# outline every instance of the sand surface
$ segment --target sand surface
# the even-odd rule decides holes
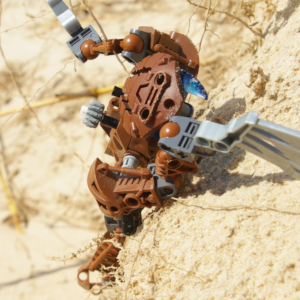
[[[236,147],[232,152],[200,161],[198,174],[185,176],[185,182],[176,199],[167,202],[164,208],[144,215],[144,225],[136,235],[128,239],[126,248],[120,252],[121,270],[124,274],[123,281],[118,281],[114,291],[107,291],[101,299],[300,299],[300,184],[279,168]],[[113,159],[103,153],[108,141],[102,130],[91,130],[82,125],[81,106],[88,104],[91,99],[87,97],[37,109],[32,112],[17,113],[0,119],[1,137],[1,167],[6,164],[6,172],[20,216],[22,233],[18,234],[13,224],[5,193],[0,188],[0,258],[0,299],[98,299],[80,288],[76,281],[77,268],[92,254],[90,249],[76,259],[67,260],[75,253],[94,242],[93,238],[105,231],[103,218],[86,185],[87,167],[98,157],[113,165]],[[223,13],[215,13],[208,20],[208,27],[201,45],[199,78],[209,93],[207,103],[192,96],[189,102],[194,105],[198,120],[209,120],[223,124],[250,111],[258,112],[262,118],[300,131],[299,111],[300,97],[300,2],[289,0],[267,0],[263,1],[220,1],[216,9],[234,15],[250,26],[251,30],[239,21]],[[65,43],[69,38],[43,0],[11,1],[2,1],[1,46],[6,59],[0,58],[0,111],[24,105],[26,99],[33,102],[53,97],[57,94],[79,93],[92,89],[123,83],[128,75],[115,57],[101,57],[85,64],[76,63]],[[141,25],[152,26],[166,33],[174,30],[187,34],[197,46],[202,37],[207,11],[191,5],[186,1],[90,1],[89,3],[109,38],[122,38],[132,29]],[[91,24],[100,32],[93,18],[74,0],[65,3],[77,6],[73,9],[84,27]],[[111,97],[108,93],[98,98],[106,105]],[[203,1],[201,5],[208,6],[210,1]],[[14,76],[17,86],[12,81],[10,71]],[[129,71],[131,66],[125,62],[125,66]]]

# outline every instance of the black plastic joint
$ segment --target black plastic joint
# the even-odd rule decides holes
[[[102,119],[101,124],[106,126],[112,128],[116,129],[118,127],[119,121],[120,120],[116,119],[104,114]]]
[[[112,95],[116,97],[121,97],[119,96],[124,95],[124,92],[123,94],[122,89],[116,86],[114,86],[114,88],[112,92]]]
[[[121,233],[123,233],[128,236],[133,235],[136,231],[138,227],[142,225],[142,217],[141,213],[142,209],[137,209],[133,211],[128,215],[121,215],[118,220],[114,220],[114,219],[105,215],[105,223],[108,231],[110,232],[114,232],[116,228],[121,228]]]

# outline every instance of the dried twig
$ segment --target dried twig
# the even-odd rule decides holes
[[[0,181],[8,202],[9,210],[10,210],[12,219],[17,231],[20,233],[22,232],[20,225],[20,214],[11,190],[10,185],[8,182],[7,177],[8,179],[8,174],[4,174],[6,170],[5,162],[3,152],[3,148],[1,152],[0,177]]]
[[[86,0],[80,0],[80,1],[82,4],[90,14],[93,18],[97,24],[100,29],[100,30],[102,34],[105,39],[108,39],[101,24],[100,23],[96,18],[88,4],[87,5]]]
[[[124,64],[121,60],[119,56],[119,55],[114,52],[115,56],[119,62],[122,66],[124,70],[127,74],[129,76],[130,76],[130,72],[129,72]]]
[[[19,93],[20,94],[29,110],[36,120],[39,128],[42,130],[47,132],[52,136],[62,145],[73,155],[77,157],[85,167],[89,168],[89,167],[81,157],[79,154],[78,154],[73,150],[69,148],[63,140],[51,131],[51,129],[46,126],[41,122],[36,114],[33,109],[32,109],[26,96],[23,92],[20,85],[19,85],[17,81],[10,65],[7,60],[2,47],[1,42],[1,35],[0,38],[0,52],[6,66],[10,74],[11,79],[13,82]],[[1,27],[2,7],[2,1],[0,0],[0,25]]]
[[[36,20],[37,19],[41,18],[49,14],[53,14],[53,11],[52,10],[45,12],[40,15],[33,17],[29,20],[28,20],[22,24],[5,30],[0,32],[1,33],[6,33],[12,30],[20,28]],[[81,4],[72,5],[70,2],[70,5],[72,9],[77,7]]]
[[[75,61],[76,59],[75,57],[74,59],[66,63],[65,64],[62,68],[55,73],[48,81],[39,88],[38,88],[34,94],[31,99],[26,102],[26,105],[22,106],[21,108],[17,110],[2,124],[1,123],[1,128],[3,129],[5,124],[9,122],[12,117],[17,113],[23,110],[25,110],[26,106],[28,110],[29,105],[30,107],[29,103],[30,103],[35,99],[37,94],[53,80],[56,76],[57,75],[66,68],[67,65]],[[13,82],[15,82],[14,80],[14,76],[12,72],[10,70],[10,75],[13,76]],[[0,43],[0,48],[1,46],[1,41]]]
[[[211,9],[211,0],[209,2],[209,6],[207,12],[207,13],[204,24],[204,28],[199,44],[198,53],[200,53],[201,49],[202,42],[206,31],[207,31],[208,23],[208,21],[210,17],[214,12],[217,5],[218,5],[218,1],[217,0],[216,4],[212,10]],[[199,58],[200,60],[200,57]]]
[[[101,24],[100,23],[96,18],[88,4],[87,5],[86,0],[80,0],[80,1],[84,6],[86,9],[91,15],[97,24],[100,29],[100,30],[102,34],[105,39],[108,39]],[[115,55],[117,59],[122,66],[128,76],[130,73],[127,69],[126,67],[117,54],[115,52]]]
[[[132,277],[133,269],[138,257],[140,250],[142,242],[146,236],[148,232],[148,231],[154,222],[164,210],[165,209],[160,209],[149,225],[148,229],[144,230],[143,233],[143,234],[139,243],[137,251],[132,263],[129,276],[127,277],[129,278],[125,288],[125,297],[124,299],[126,300],[127,298],[128,289],[131,282]]]
[[[48,12],[42,14],[38,16],[34,17],[20,25],[10,28],[0,32],[1,33],[6,33],[12,30],[20,28],[35,20],[39,18],[41,18],[48,14],[52,13],[52,11],[48,11]]]
[[[224,14],[240,22],[241,23],[250,30],[253,34],[262,38],[263,38],[263,35],[259,32],[255,31],[245,22],[239,18],[225,11],[217,10],[216,10],[213,12]],[[197,6],[199,5],[195,3],[194,3],[190,0],[185,0],[192,5]],[[204,6],[200,5],[199,6],[199,7],[204,9],[208,10],[210,9]]]
[[[273,211],[279,213],[295,215],[300,215],[300,211],[295,211],[283,210],[274,208],[267,206],[260,206],[242,205],[222,206],[199,205],[187,204],[186,204],[182,202],[177,198],[172,197],[172,200],[175,201],[180,204],[189,207],[194,207],[199,208],[204,210],[223,211],[221,210],[230,211],[248,209],[252,210],[267,211]]]
[[[202,4],[203,0],[201,0],[197,6],[195,10],[192,14],[189,19],[188,25],[188,29],[186,35],[187,36],[188,36],[190,29],[191,20],[194,15],[195,15],[198,10],[199,6]]]

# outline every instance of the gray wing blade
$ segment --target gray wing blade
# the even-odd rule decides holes
[[[57,18],[62,25],[69,34],[73,37],[81,31],[83,30],[83,29],[80,24],[76,17],[73,13],[62,0],[46,0],[46,1],[49,5],[55,14]]]
[[[295,178],[300,179],[300,132],[272,123],[260,119],[257,124],[251,128],[251,129],[244,137],[242,142],[235,145],[254,154],[282,168],[286,173]]]

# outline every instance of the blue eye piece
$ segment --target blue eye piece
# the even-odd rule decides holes
[[[196,77],[189,73],[183,70],[180,70],[181,73],[182,87],[185,92],[192,94],[205,100],[207,100],[207,94],[203,86],[199,80]]]

